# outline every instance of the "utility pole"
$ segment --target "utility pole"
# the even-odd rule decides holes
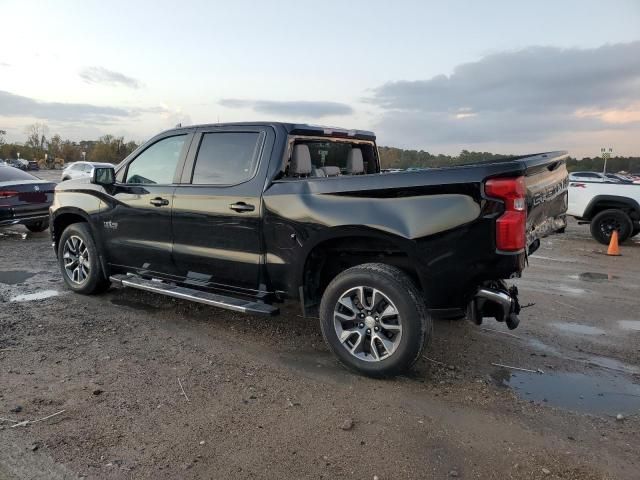
[[[604,161],[603,170],[603,175],[606,175],[606,171],[607,161],[611,156],[612,152],[613,151],[611,147],[609,147],[607,152],[607,148],[603,147],[601,149],[601,157],[602,157]]]

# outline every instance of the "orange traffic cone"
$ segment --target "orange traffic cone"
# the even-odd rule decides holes
[[[607,252],[607,255],[614,256],[621,256],[618,243],[618,234],[617,230],[614,230],[611,235],[611,237]]]

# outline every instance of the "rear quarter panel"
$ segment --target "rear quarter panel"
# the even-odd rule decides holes
[[[360,236],[383,239],[393,244],[408,256],[418,275],[424,291],[434,308],[458,302],[461,293],[489,271],[508,275],[524,266],[519,255],[498,258],[495,253],[494,220],[495,203],[482,196],[482,180],[494,172],[509,172],[515,176],[522,174],[522,166],[502,164],[442,169],[420,172],[301,179],[275,182],[266,191],[263,197],[264,233],[267,275],[275,289],[294,295],[302,284],[305,262],[314,248],[326,240],[346,236]]]

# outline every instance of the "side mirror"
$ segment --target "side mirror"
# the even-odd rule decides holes
[[[115,169],[112,167],[93,167],[91,174],[91,183],[104,186],[110,186],[115,184]]]

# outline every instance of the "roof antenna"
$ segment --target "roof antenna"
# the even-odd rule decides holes
[[[174,127],[176,128],[180,128],[183,126],[181,125],[183,124],[179,123]]]

